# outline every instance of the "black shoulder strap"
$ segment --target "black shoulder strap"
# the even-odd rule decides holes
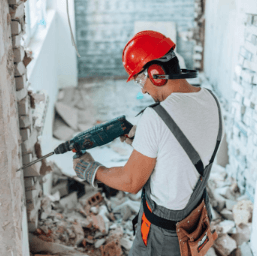
[[[173,119],[167,112],[160,104],[151,107],[157,112],[157,113],[165,123],[171,131],[178,141],[187,154],[197,170],[202,177],[203,175],[204,169],[202,161],[199,155],[187,138]],[[211,158],[210,163],[212,163],[216,155],[220,143],[222,132],[221,112],[219,104],[215,96],[211,93],[212,95],[215,99],[218,106],[219,114],[219,129],[218,133],[217,140],[214,152]]]
[[[178,141],[189,157],[199,173],[202,177],[204,171],[203,164],[199,155],[192,145],[178,126],[173,119],[161,105],[160,105],[153,107],[153,108],[161,118],[171,131]]]
[[[152,104],[148,106],[139,112],[135,117],[144,112],[147,107],[152,107],[156,106],[160,104],[160,102],[158,102],[153,104]]]

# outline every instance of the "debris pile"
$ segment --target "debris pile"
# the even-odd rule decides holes
[[[45,195],[42,200],[37,229],[29,235],[31,253],[35,254],[66,255],[79,255],[120,256],[128,254],[133,242],[134,237],[131,219],[132,220],[139,210],[140,204],[140,192],[136,195],[128,194],[120,191],[114,196],[106,195],[101,188],[96,189],[76,177],[74,179],[61,173],[55,163],[51,163],[53,170],[53,174],[51,195]],[[73,186],[71,186],[71,180],[73,180]]]
[[[253,203],[248,199],[247,195],[241,195],[240,190],[234,178],[228,176],[225,169],[218,165],[213,165],[207,187],[207,191],[210,199],[212,215],[213,217],[211,224],[211,229],[217,229],[218,237],[213,246],[206,255],[209,256],[219,256],[236,255],[249,256],[253,255],[249,244],[251,233],[252,225]]]
[[[96,189],[76,177],[68,177],[61,173],[56,164],[52,163],[53,175],[52,181],[53,187],[50,195],[44,196],[41,202],[41,207],[39,220],[37,229],[29,235],[30,241],[31,252],[36,255],[42,253],[53,255],[91,255],[101,256],[128,255],[134,240],[132,224],[131,220],[133,219],[139,210],[140,204],[140,192],[136,195],[119,191],[114,195],[103,192],[103,188]],[[210,199],[213,219],[211,223],[211,228],[216,230],[218,234],[218,238],[208,252],[207,256],[247,255],[252,255],[250,247],[248,243],[250,239],[252,222],[253,204],[248,200],[246,195],[242,196],[236,183],[233,178],[227,176],[224,168],[218,165],[214,165],[208,182],[207,189]]]

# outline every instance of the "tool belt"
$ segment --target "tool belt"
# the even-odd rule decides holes
[[[150,229],[150,225],[153,224],[162,228],[170,230],[176,230],[179,242],[181,256],[204,256],[212,245],[213,245],[218,236],[217,232],[215,230],[211,231],[209,218],[208,215],[204,199],[202,198],[195,209],[184,219],[179,222],[170,220],[164,219],[152,213],[146,201],[145,196],[145,192],[143,188],[141,199],[142,197],[144,212],[143,217],[146,217],[146,219],[148,230]],[[132,221],[133,225],[134,234],[135,236],[135,226],[138,219],[138,214]],[[147,244],[147,234],[142,237],[146,246]],[[141,234],[142,232],[142,226],[141,228]]]
[[[176,226],[176,232],[179,240],[180,250],[182,256],[204,256],[210,248],[214,243],[214,241],[218,238],[218,234],[215,230],[211,231],[209,218],[208,216],[206,207],[204,199],[203,199],[200,205],[193,210],[186,218],[179,222]]]

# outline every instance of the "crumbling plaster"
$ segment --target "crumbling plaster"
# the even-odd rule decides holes
[[[1,213],[0,218],[0,249],[1,255],[27,255],[24,253],[29,253],[28,248],[28,240],[23,234],[27,235],[27,222],[22,220],[27,218],[26,213],[26,209],[24,206],[24,201],[23,172],[15,172],[21,165],[21,149],[19,144],[20,140],[18,114],[14,73],[14,59],[12,47],[11,28],[9,21],[8,23],[9,6],[7,1],[1,0],[0,3],[0,178],[0,209]]]

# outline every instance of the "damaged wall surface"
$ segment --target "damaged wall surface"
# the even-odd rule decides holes
[[[28,238],[28,231],[23,173],[15,171],[21,166],[21,149],[20,145],[21,141],[18,116],[19,112],[16,97],[16,82],[14,76],[15,70],[11,28],[13,22],[9,13],[9,6],[7,1],[1,0],[0,3],[0,75],[0,159],[0,170],[1,174],[0,185],[0,210],[1,208],[0,223],[1,228],[0,235],[0,249],[1,255],[29,255]]]
[[[253,0],[241,1],[231,0],[224,1],[207,1],[206,6],[205,54],[204,65],[206,76],[214,87],[224,108],[228,113],[226,116],[226,138],[229,162],[226,166],[227,173],[236,180],[241,193],[246,195],[253,203],[255,198],[257,179],[257,173],[256,169],[257,153],[256,149],[257,143],[257,135],[256,131],[257,123],[257,108],[256,106],[257,94],[257,3]],[[253,229],[252,240],[252,250],[257,254],[256,239],[256,229]],[[256,202],[255,203],[255,211],[257,211]]]

